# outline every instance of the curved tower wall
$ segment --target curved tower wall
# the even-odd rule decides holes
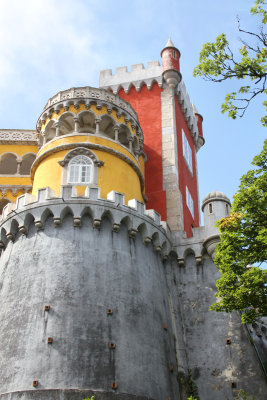
[[[96,198],[96,190],[91,191],[91,196],[86,199],[74,198],[64,190],[63,199],[44,199],[48,192],[39,191],[39,202],[24,203],[33,200],[26,196],[21,196],[16,212],[8,215],[6,221],[2,226],[2,241],[5,245],[0,264],[0,279],[2,287],[0,293],[0,319],[2,323],[0,334],[1,367],[0,372],[0,399],[28,398],[44,399],[57,398],[55,393],[60,393],[60,399],[76,398],[76,393],[80,394],[79,400],[96,392],[98,399],[113,398],[111,393],[116,391],[116,399],[152,399],[179,398],[176,376],[174,345],[162,256],[170,250],[168,235],[160,225],[157,213],[147,216],[142,205],[136,201],[133,208],[123,205],[123,195],[112,193],[109,202]],[[33,381],[38,381],[38,386],[33,388]],[[45,306],[50,306],[49,311],[45,311]],[[52,343],[48,344],[48,338],[52,338]]]
[[[144,162],[146,158],[143,148],[143,134],[136,114],[132,107],[118,96],[100,89],[87,87],[66,90],[58,93],[49,100],[37,122],[37,128],[39,132],[39,143],[41,147],[32,166],[31,175],[33,182],[33,195],[37,193],[38,189],[49,187],[59,196],[62,185],[69,184],[68,173],[68,163],[74,155],[84,155],[93,161],[93,178],[89,183],[75,184],[78,195],[84,195],[85,186],[89,184],[90,187],[100,187],[101,198],[106,198],[107,194],[113,190],[124,193],[127,201],[134,198],[140,201],[147,201],[144,191]]]

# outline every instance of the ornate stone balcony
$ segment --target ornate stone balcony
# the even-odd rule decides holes
[[[37,122],[37,129],[39,136],[39,145],[42,146],[48,142],[60,136],[85,134],[104,137],[112,140],[126,147],[134,156],[138,157],[143,150],[143,134],[138,121],[137,115],[129,103],[125,101],[118,96],[105,90],[88,87],[74,88],[58,93],[48,100],[43,112]]]

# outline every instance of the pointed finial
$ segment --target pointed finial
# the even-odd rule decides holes
[[[175,49],[175,47],[171,39],[172,38],[169,38],[165,47],[165,48],[168,47],[174,47]]]

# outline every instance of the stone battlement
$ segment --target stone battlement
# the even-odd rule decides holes
[[[146,69],[143,63],[131,65],[131,70],[130,72],[126,66],[116,68],[116,71],[113,75],[111,69],[100,71],[99,83],[99,87],[103,89],[110,90],[116,95],[122,87],[126,94],[127,94],[132,86],[134,87],[138,93],[145,84],[150,91],[154,82],[158,83],[159,87],[163,87],[164,80],[162,74],[163,70],[158,60],[149,62]],[[197,151],[204,143],[203,138],[199,138],[199,135],[197,123],[197,119],[195,115],[196,108],[191,102],[184,83],[182,80],[176,87],[175,92],[177,96],[186,120],[187,124],[195,143]]]
[[[127,225],[129,236],[134,238],[139,231],[141,233],[144,244],[152,243],[156,251],[160,252],[163,256],[168,254],[171,250],[171,235],[168,227],[165,221],[161,221],[160,215],[154,210],[146,210],[144,204],[135,199],[129,200],[127,206],[125,203],[125,196],[121,193],[113,191],[108,194],[107,199],[100,198],[100,189],[87,187],[84,196],[77,196],[75,186],[62,186],[60,197],[56,197],[50,187],[38,190],[37,197],[27,193],[17,198],[16,204],[12,203],[7,204],[3,209],[2,222],[0,223],[2,247],[4,247],[7,240],[14,240],[17,232],[27,234],[28,226],[33,220],[37,230],[43,229],[48,216],[52,214],[55,227],[60,226],[62,221],[67,213],[73,214],[73,226],[81,227],[83,215],[88,214],[92,219],[93,228],[100,228],[102,219],[107,216],[111,222],[112,229],[115,233],[119,230],[120,226],[123,221]]]
[[[99,86],[101,88],[108,89],[112,89],[113,93],[117,94],[121,87],[122,87],[127,94],[131,86],[135,87],[138,92],[144,83],[150,89],[153,83],[157,82],[160,87],[162,87],[163,80],[162,75],[162,67],[158,61],[152,61],[148,62],[147,68],[145,68],[143,63],[131,65],[131,71],[128,71],[127,66],[120,67],[116,68],[115,74],[113,74],[111,69],[100,71]]]

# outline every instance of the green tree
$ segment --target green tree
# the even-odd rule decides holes
[[[234,198],[230,216],[219,221],[218,226],[221,236],[221,241],[217,247],[216,252],[215,263],[221,271],[221,277],[217,282],[217,302],[211,306],[211,310],[231,312],[239,309],[242,313],[242,322],[252,322],[267,314],[266,272],[262,269],[266,262],[267,242],[267,193],[267,173],[266,169],[267,149],[267,142],[266,140],[262,153],[254,158],[253,164],[256,168],[247,172],[241,179],[240,187]],[[199,64],[194,70],[194,76],[200,76],[207,80],[219,83],[228,80],[242,81],[237,91],[228,93],[222,106],[222,113],[228,112],[228,116],[234,119],[238,116],[242,117],[250,103],[255,97],[261,94],[266,97],[267,91],[266,85],[267,73],[267,36],[264,32],[264,28],[267,22],[267,12],[265,8],[265,0],[256,0],[250,11],[251,15],[259,17],[261,24],[257,32],[250,32],[242,29],[238,19],[238,29],[243,36],[238,56],[235,56],[224,34],[219,35],[214,43],[206,43],[201,50]],[[261,120],[262,124],[267,127],[267,115],[264,115]],[[267,101],[263,100],[263,105],[267,111]],[[243,38],[250,39],[248,44]]]
[[[267,258],[267,140],[266,140],[261,154],[255,157],[252,163],[256,168],[248,171],[241,179],[241,183],[239,189],[235,195],[231,210],[231,215],[218,221],[217,225],[221,235],[221,240],[216,249],[215,263],[221,272],[221,278],[216,282],[218,291],[216,295],[219,301],[211,306],[211,310],[231,312],[235,310],[243,311],[242,316],[242,322],[252,322],[261,317],[267,315],[267,278],[266,270],[262,269],[266,262]]]
[[[221,108],[223,113],[228,112],[228,116],[234,119],[238,116],[242,117],[249,105],[252,99],[261,94],[267,95],[266,81],[267,75],[267,68],[266,64],[267,56],[267,36],[264,32],[264,27],[267,22],[267,12],[264,8],[265,4],[265,0],[256,0],[253,7],[251,8],[250,13],[257,16],[262,20],[258,32],[250,32],[242,29],[238,19],[238,31],[242,34],[241,45],[239,51],[239,55],[235,56],[224,33],[217,37],[215,43],[208,43],[204,44],[200,54],[199,64],[194,70],[193,75],[202,77],[206,80],[219,83],[230,79],[243,80],[238,90],[227,94]],[[267,127],[267,115],[264,115],[261,120],[263,125]],[[262,101],[266,111],[267,111],[267,101]],[[246,42],[245,38],[250,40]]]

